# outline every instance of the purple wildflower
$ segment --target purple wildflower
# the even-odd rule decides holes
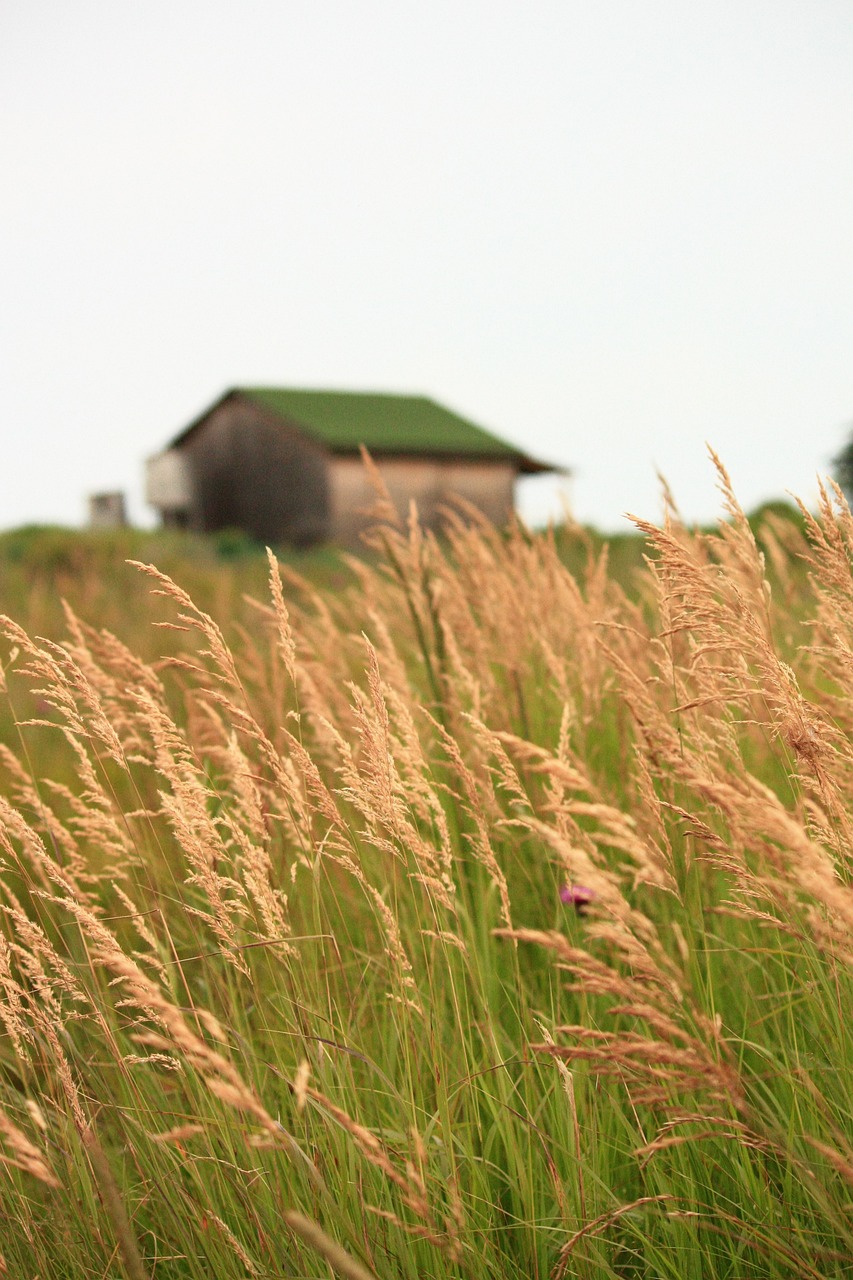
[[[568,884],[561,887],[559,893],[560,900],[565,904],[573,906],[578,915],[583,916],[587,908],[596,896],[594,891],[585,886]]]

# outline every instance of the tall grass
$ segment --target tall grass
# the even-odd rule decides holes
[[[268,589],[234,629],[157,568],[135,570],[155,593],[164,662],[130,619],[108,632],[66,608],[64,639],[40,640],[6,618],[3,685],[10,710],[0,814],[0,1273],[60,1280],[123,1274],[129,1277],[532,1277],[823,1277],[848,1275],[853,1251],[851,1081],[851,811],[853,788],[853,519],[835,494],[799,527],[771,515],[758,543],[720,468],[727,519],[711,534],[643,524],[649,563],[627,592],[593,545],[582,573],[568,571],[558,535],[498,534],[468,511],[453,519],[446,544],[390,521],[373,532],[374,562],[351,561],[352,586],[319,589],[270,556]]]

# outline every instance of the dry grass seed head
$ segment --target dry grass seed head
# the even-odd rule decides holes
[[[18,1168],[28,1173],[49,1187],[58,1188],[60,1184],[43,1153],[9,1117],[4,1111],[0,1108],[0,1136],[11,1154],[10,1156],[0,1156],[0,1161]]]

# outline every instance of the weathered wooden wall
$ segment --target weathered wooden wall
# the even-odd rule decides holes
[[[253,406],[234,400],[223,401],[179,446],[188,463],[192,478],[193,500],[188,519],[189,527],[205,532],[230,527],[242,529],[259,540],[272,544],[287,542],[304,545],[329,536],[329,491],[326,456],[322,449]]]
[[[407,517],[410,500],[415,500],[422,524],[435,528],[441,523],[441,508],[450,504],[453,496],[460,496],[478,507],[492,523],[500,528],[508,522],[513,510],[514,465],[508,462],[452,459],[431,459],[396,457],[381,457],[374,459],[396,507],[403,517]],[[329,527],[331,537],[344,543],[353,543],[369,521],[365,513],[374,504],[376,496],[360,458],[334,455],[329,462],[330,514]]]

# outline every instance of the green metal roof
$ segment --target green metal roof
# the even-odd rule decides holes
[[[238,387],[227,393],[223,399],[235,396],[251,401],[317,441],[333,452],[354,453],[363,445],[373,454],[438,454],[513,460],[523,472],[537,472],[555,469],[530,457],[519,449],[426,397],[376,393],[248,387]],[[207,411],[173,440],[175,445],[206,419],[211,410]]]
[[[238,392],[285,419],[298,424],[333,451],[357,451],[362,444],[371,452],[460,454],[493,457],[519,457],[520,450],[426,397],[371,393],[360,393],[264,388],[237,388]]]

